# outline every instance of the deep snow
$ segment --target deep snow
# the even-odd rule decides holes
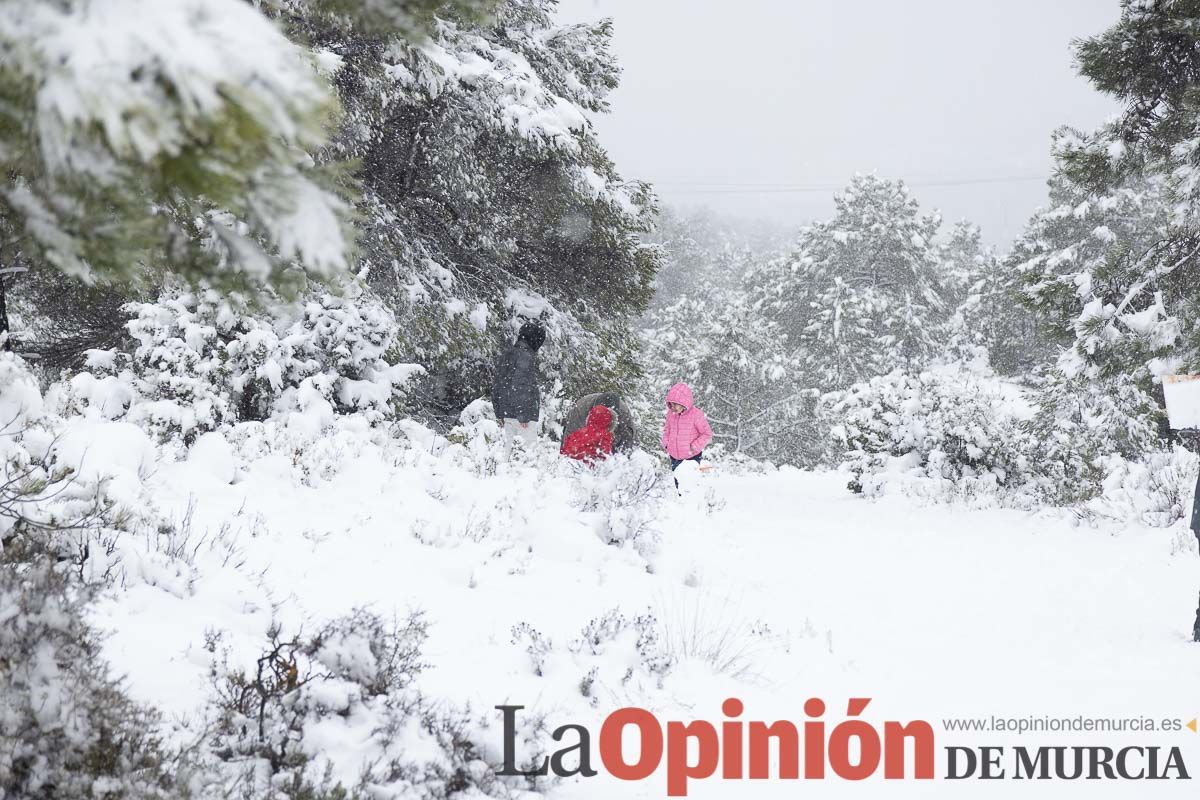
[[[325,441],[326,476],[301,475],[302,460],[277,454],[254,458],[213,434],[180,463],[129,449],[108,463],[125,468],[120,479],[141,484],[141,498],[186,524],[194,567],[152,558],[126,566],[126,579],[96,608],[95,619],[110,634],[105,652],[137,696],[174,716],[198,715],[209,683],[205,632],[220,631],[234,662],[254,659],[272,618],[296,631],[364,606],[385,614],[421,608],[433,624],[419,686],[428,695],[471,708],[495,726],[482,734],[489,759],[500,760],[499,703],[523,704],[555,725],[583,722],[597,734],[602,716],[623,705],[642,705],[665,719],[721,718],[721,700],[734,695],[746,701],[745,719],[801,719],[804,699],[825,698],[830,726],[842,720],[847,697],[874,698],[866,717],[875,721],[925,719],[934,724],[939,745],[1146,744],[1183,747],[1190,766],[1200,771],[1200,735],[950,734],[940,729],[943,716],[1135,716],[1192,718],[1200,714],[1200,646],[1188,641],[1200,570],[1186,531],[1078,527],[1065,515],[918,505],[897,497],[868,502],[845,491],[845,476],[796,471],[695,476],[686,497],[668,496],[659,512],[660,544],[649,562],[631,548],[606,545],[595,533],[596,520],[570,503],[583,471],[561,463],[551,448],[483,476],[416,431],[414,444],[356,435]],[[1008,797],[1015,789],[1051,797],[1194,797],[1189,782],[1091,784],[986,782],[884,783],[879,777],[863,783],[693,782],[692,797],[797,796]],[[588,621],[615,607],[631,617],[651,609],[676,663],[659,688],[645,670],[622,682],[637,656],[627,646],[584,657],[566,647]],[[557,798],[665,797],[663,778],[623,785],[603,776],[556,786]],[[513,626],[524,621],[555,643],[538,677],[524,644],[514,644]],[[335,738],[332,753],[349,781],[354,778],[357,741]],[[728,637],[726,675],[686,653],[711,647]],[[580,692],[581,681],[593,666],[598,669],[594,706]]]

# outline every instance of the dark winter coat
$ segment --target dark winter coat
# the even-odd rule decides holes
[[[572,405],[566,417],[563,428],[564,439],[575,431],[583,428],[590,412],[595,407],[602,405],[615,412],[617,420],[613,435],[613,447],[617,452],[629,452],[637,447],[637,430],[631,410],[616,392],[603,392],[585,396]]]
[[[1191,523],[1191,529],[1199,539],[1200,537],[1200,478],[1198,478],[1197,485],[1195,493]]]
[[[520,422],[531,422],[539,419],[540,409],[539,379],[535,349],[526,339],[522,338],[502,352],[496,363],[495,378],[492,399],[496,419],[514,419]]]
[[[1199,541],[1200,539],[1200,478],[1198,478],[1193,503],[1193,509],[1190,526]],[[1193,641],[1200,643],[1200,605],[1198,605],[1193,629]]]
[[[613,453],[613,433],[614,413],[605,405],[597,405],[590,410],[585,426],[571,433],[564,439],[560,450],[561,454],[591,465]]]

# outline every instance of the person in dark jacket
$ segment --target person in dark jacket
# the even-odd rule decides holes
[[[561,454],[591,465],[608,457],[613,451],[613,430],[615,416],[609,408],[603,405],[597,405],[590,410],[585,426],[573,432],[564,439],[560,450]]]
[[[521,327],[516,342],[504,350],[497,359],[492,397],[493,406],[496,417],[502,424],[506,449],[510,447],[513,439],[517,438],[529,445],[536,439],[540,408],[539,378],[536,353],[545,341],[546,335],[544,327],[537,321],[526,321]]]
[[[1200,539],[1200,478],[1198,478],[1193,505],[1193,511],[1191,521],[1191,529],[1199,541]],[[1194,641],[1200,644],[1200,605],[1198,605],[1193,632]]]
[[[1195,494],[1190,528],[1199,540],[1200,538],[1200,478],[1198,478]]]
[[[595,407],[602,405],[615,415],[616,422],[613,432],[613,449],[619,452],[630,452],[637,447],[638,438],[634,419],[628,404],[615,392],[601,392],[584,396],[574,403],[568,411],[563,426],[564,441],[572,433],[584,427],[591,411]]]

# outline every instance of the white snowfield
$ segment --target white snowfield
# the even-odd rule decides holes
[[[187,462],[171,462],[125,443],[106,460],[144,499],[189,521],[194,566],[170,564],[149,551],[144,564],[127,563],[124,583],[97,607],[96,622],[110,634],[105,652],[136,696],[173,715],[199,715],[210,682],[206,632],[221,631],[232,662],[253,663],[273,618],[288,631],[308,630],[361,606],[388,616],[421,608],[432,625],[418,686],[427,696],[470,709],[490,726],[479,735],[487,760],[501,761],[500,704],[523,705],[550,725],[585,724],[592,732],[592,766],[602,769],[596,747],[602,718],[623,705],[643,706],[665,720],[722,722],[721,701],[736,696],[745,703],[744,720],[805,722],[805,700],[822,697],[829,729],[845,720],[848,697],[872,698],[862,717],[882,731],[884,721],[928,720],[937,736],[937,781],[844,781],[695,780],[688,797],[1013,797],[1196,797],[1194,781],[945,781],[945,746],[1083,745],[1179,747],[1194,778],[1200,778],[1200,733],[949,733],[942,718],[1118,717],[1191,719],[1200,715],[1200,646],[1189,642],[1200,579],[1199,560],[1187,530],[1077,528],[1067,516],[915,505],[901,498],[867,502],[845,491],[845,476],[785,470],[760,474],[685,475],[685,497],[668,491],[652,524],[662,536],[647,560],[631,546],[610,546],[597,535],[598,518],[571,501],[591,477],[546,450],[482,476],[414,428],[415,443],[350,434],[323,442],[324,471],[300,475],[299,460],[279,454],[250,459],[214,434],[200,441]],[[592,648],[571,646],[587,623],[615,608],[631,619],[651,611],[662,650],[675,662],[661,679],[641,662],[631,634]],[[643,782],[571,778],[547,788],[550,797],[567,799],[667,797],[663,770]],[[352,783],[369,751],[369,726],[347,724],[306,743]],[[525,622],[549,643],[540,651],[512,629]]]

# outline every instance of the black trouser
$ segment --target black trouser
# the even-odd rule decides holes
[[[700,453],[688,459],[677,459],[673,457],[670,457],[672,472],[682,463],[686,460],[700,463],[702,459],[702,453]]]
[[[673,471],[686,460],[701,463],[702,456],[702,452],[690,458],[686,459],[677,459],[673,457],[670,457],[672,471]],[[675,483],[677,490],[679,486],[678,481],[676,478]]]

